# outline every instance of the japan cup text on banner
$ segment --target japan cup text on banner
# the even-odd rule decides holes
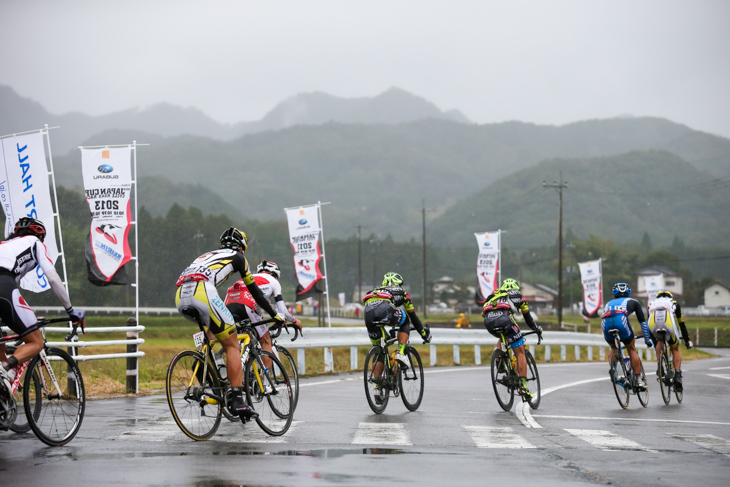
[[[581,277],[581,282],[583,289],[583,300],[585,310],[588,316],[592,316],[602,305],[602,293],[601,284],[602,280],[601,271],[601,261],[600,260],[586,262],[582,263],[578,263]]]
[[[130,196],[131,190],[131,146],[120,148],[82,149],[82,169],[86,199],[89,205],[92,220],[90,228],[91,256],[87,255],[87,259],[92,258],[96,266],[106,281],[110,281],[118,270],[131,259],[132,255],[128,242],[128,236],[132,220]]]
[[[45,243],[50,258],[55,263],[59,253],[56,242],[54,213],[51,201],[48,167],[46,161],[43,133],[39,132],[0,139],[2,150],[0,174],[0,200],[6,217],[5,238],[13,232],[15,223],[22,217],[35,218],[43,222],[46,229]],[[20,283],[22,288],[37,292],[48,290],[50,286],[39,265],[34,272],[28,273]]]
[[[497,283],[499,267],[500,244],[499,240],[500,232],[494,232],[490,233],[474,233],[479,247],[479,251],[476,271],[478,280],[479,288],[483,298],[485,298],[492,294],[497,287]]]
[[[294,253],[294,262],[296,275],[299,286],[297,294],[302,295],[310,291],[315,283],[323,277],[318,267],[321,256],[319,248],[319,239],[320,227],[318,211],[318,206],[305,207],[286,210],[291,243]]]

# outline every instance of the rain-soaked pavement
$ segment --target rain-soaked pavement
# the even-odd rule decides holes
[[[244,426],[224,420],[216,435],[207,442],[194,442],[182,433],[172,419],[164,395],[89,401],[79,435],[65,447],[47,448],[31,434],[0,433],[0,486],[75,485],[186,485],[206,487],[236,485],[363,485],[381,481],[409,485],[481,485],[524,480],[542,485],[687,485],[691,482],[726,486],[730,473],[730,414],[725,406],[730,392],[730,353],[721,350],[721,358],[685,363],[687,388],[684,403],[665,406],[654,378],[650,376],[650,405],[643,409],[634,396],[627,411],[619,408],[603,364],[540,364],[543,398],[539,409],[531,412],[518,404],[509,412],[503,412],[495,402],[487,367],[456,367],[427,370],[424,401],[418,412],[408,412],[398,398],[392,398],[384,414],[375,416],[366,405],[360,373],[302,379],[299,405],[290,431],[282,437],[267,437],[254,422]]]

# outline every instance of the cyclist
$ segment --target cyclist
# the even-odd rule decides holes
[[[394,356],[395,360],[407,369],[411,366],[409,359],[404,353],[409,336],[411,322],[425,343],[429,343],[432,337],[429,329],[422,324],[416,313],[409,294],[402,286],[404,281],[400,274],[393,272],[388,272],[384,276],[381,286],[367,293],[362,299],[365,306],[364,317],[369,337],[373,345],[378,345],[386,331],[377,324],[399,325],[398,338],[398,346]],[[380,376],[384,366],[383,361],[379,361],[374,364],[374,376]],[[382,403],[382,398],[377,392],[378,385],[374,395],[376,403]]]
[[[609,373],[613,378],[613,365],[611,361],[616,350],[613,337],[608,331],[615,329],[619,330],[619,338],[625,345],[629,353],[631,365],[633,370],[637,388],[642,391],[646,390],[647,386],[641,378],[641,361],[635,347],[635,337],[628,318],[633,312],[641,326],[643,336],[647,347],[651,347],[653,343],[650,336],[649,326],[645,320],[641,305],[636,299],[630,297],[631,289],[626,282],[615,283],[612,289],[615,299],[610,300],[606,305],[602,317],[602,327],[604,338],[611,348],[609,356],[610,369]]]
[[[498,338],[504,335],[508,346],[512,348],[517,360],[517,371],[521,381],[519,393],[529,398],[533,397],[526,385],[527,363],[524,348],[525,340],[513,315],[517,310],[521,312],[528,326],[542,336],[542,328],[535,323],[529,311],[529,307],[521,293],[519,285],[514,279],[506,278],[498,289],[487,297],[482,312],[485,326],[489,333]],[[500,347],[500,342],[496,345]]]
[[[287,309],[283,298],[281,285],[279,281],[280,269],[276,262],[264,260],[257,267],[257,273],[252,275],[265,299],[274,298],[278,312],[286,317],[287,321],[294,324],[301,331],[302,327],[301,321],[295,318]],[[256,306],[256,302],[243,281],[239,280],[227,290],[225,304],[231,312],[236,322],[248,318],[252,323],[264,320]],[[272,345],[270,333],[267,324],[255,326],[255,331],[259,342],[264,350],[272,352]],[[263,359],[265,367],[271,368],[271,359],[265,355]]]
[[[227,359],[227,372],[233,394],[230,409],[241,417],[244,421],[258,416],[253,408],[244,404],[242,393],[242,365],[239,358],[240,348],[233,316],[221,299],[216,289],[234,272],[240,273],[247,288],[255,300],[271,317],[283,322],[285,316],[274,311],[255,282],[250,272],[244,253],[247,248],[247,239],[246,234],[231,226],[220,237],[220,249],[208,252],[195,259],[183,272],[177,280],[176,305],[178,310],[186,319],[195,322],[195,318],[182,311],[191,307],[196,309],[203,322],[209,337],[218,339],[226,353]]]
[[[24,342],[11,357],[7,357],[5,344],[0,345],[0,377],[9,391],[14,377],[13,368],[31,359],[40,353],[44,345],[42,333],[38,328],[36,315],[21,295],[17,284],[27,273],[35,270],[39,264],[53,292],[64,307],[69,316],[69,320],[75,325],[84,325],[84,312],[73,308],[68,294],[49,256],[44,242],[46,234],[45,225],[39,220],[28,217],[22,217],[16,223],[13,231],[4,242],[0,243],[0,318],[4,324],[13,330]]]
[[[654,337],[657,331],[661,329],[667,331],[669,338],[668,342],[672,355],[672,360],[675,371],[674,383],[677,391],[682,392],[683,390],[681,364],[682,362],[681,354],[679,350],[679,336],[677,325],[678,324],[687,349],[691,349],[693,346],[689,336],[680,305],[673,298],[671,291],[661,291],[656,294],[656,299],[649,304],[649,326]],[[657,356],[661,355],[663,348],[663,341],[656,341],[656,352]]]

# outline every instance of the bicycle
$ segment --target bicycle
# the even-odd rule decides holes
[[[45,319],[40,317],[37,322],[43,333],[44,347],[37,356],[15,368],[15,375],[10,392],[0,383],[0,426],[21,433],[31,430],[44,443],[50,446],[63,446],[72,440],[79,431],[85,412],[85,390],[81,373],[77,363],[72,356],[62,349],[48,346],[45,337],[45,326],[52,323],[70,322],[68,318]],[[0,342],[7,343],[19,340],[17,335],[0,337]],[[70,341],[77,333],[78,326],[74,325],[65,340]],[[18,413],[18,396],[21,392],[24,415]]]
[[[610,374],[615,394],[619,403],[623,409],[628,408],[631,393],[635,394],[643,407],[648,407],[649,396],[648,387],[642,391],[638,389],[634,372],[630,362],[630,356],[623,357],[623,345],[619,337],[619,330],[612,329],[608,331],[613,337],[616,350],[612,354],[610,362]],[[646,378],[642,362],[640,366],[642,380],[646,385]]]
[[[406,368],[396,362],[389,353],[388,347],[397,343],[397,328],[401,325],[380,324],[382,331],[380,344],[372,347],[367,354],[364,366],[364,384],[367,401],[373,412],[380,414],[385,410],[391,392],[395,398],[400,395],[406,408],[410,411],[417,411],[422,401],[423,395],[424,379],[422,362],[417,350],[411,346],[409,339],[403,354],[409,359],[411,366]],[[382,372],[377,377],[375,373],[375,366],[379,363],[383,364]],[[385,326],[392,326],[390,330],[386,335]],[[428,324],[423,326],[428,332]],[[414,329],[412,324],[410,330]]]
[[[521,380],[516,369],[516,357],[512,348],[508,346],[504,334],[500,333],[499,348],[494,349],[491,360],[491,377],[496,399],[503,410],[507,411],[511,410],[514,400],[515,390],[519,393],[523,402],[527,402],[532,409],[538,409],[541,397],[540,379],[535,361],[530,351],[525,348],[525,358],[527,362],[527,370],[526,381],[529,385],[528,389],[532,395],[532,399],[520,392],[521,388]],[[542,336],[535,331],[524,332],[523,335],[538,334],[538,346],[541,342]],[[506,351],[501,349],[503,344]]]
[[[657,380],[659,382],[663,400],[669,406],[672,391],[674,391],[678,403],[681,403],[683,398],[683,391],[678,391],[674,382],[675,372],[673,362],[669,357],[668,348],[666,337],[667,330],[659,329],[656,333],[657,339],[663,343],[661,355],[657,359],[657,371],[658,369]]]
[[[297,368],[297,365],[288,349],[283,346],[278,344],[276,340],[281,334],[281,327],[277,327],[277,331],[270,330],[272,342],[272,350],[284,367],[287,374],[291,382],[293,397],[293,410],[296,410],[299,394],[299,376]],[[301,335],[299,329],[295,326],[295,334],[291,341],[293,342]],[[285,323],[284,328],[289,332]]]
[[[234,421],[239,417],[231,411],[232,393],[230,382],[221,375],[221,370],[216,366],[215,355],[212,349],[218,340],[208,338],[202,321],[196,308],[182,308],[181,313],[191,317],[200,326],[200,331],[192,336],[197,350],[184,350],[175,355],[171,361],[166,376],[166,393],[169,407],[176,423],[187,436],[197,441],[208,440],[218,430],[223,415]],[[259,416],[254,420],[264,432],[273,436],[283,435],[290,427],[293,414],[291,386],[283,366],[273,354],[259,349],[254,344],[253,331],[246,327],[236,336],[242,344],[240,355],[243,368],[243,388],[248,406],[253,406]],[[270,370],[263,366],[262,356],[270,358],[275,366]],[[252,326],[274,321],[265,320]]]

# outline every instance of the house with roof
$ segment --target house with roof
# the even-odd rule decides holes
[[[721,308],[730,306],[730,288],[719,281],[716,281],[704,290],[704,306],[707,308]]]
[[[681,275],[677,272],[669,268],[662,266],[651,266],[638,271],[636,275],[636,285],[635,294],[632,294],[632,297],[641,298],[646,297],[646,289],[644,277],[647,277],[662,274],[664,279],[664,288],[672,293],[675,297],[680,298],[683,296],[683,280]]]

